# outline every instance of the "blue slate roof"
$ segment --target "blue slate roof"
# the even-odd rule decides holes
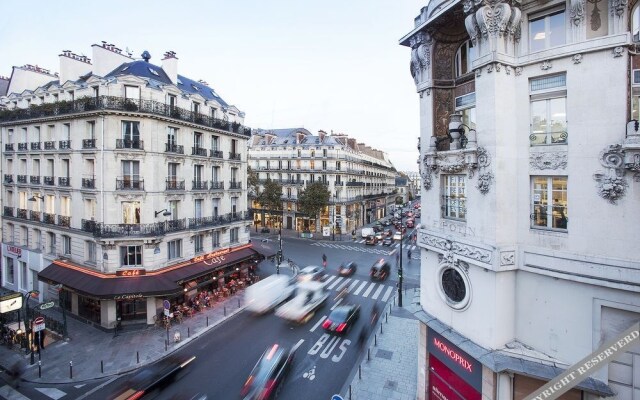
[[[170,79],[162,68],[143,60],[133,61],[134,62],[124,63],[105,76],[105,78],[110,77],[114,77],[126,75],[132,75],[158,82],[166,84],[172,84]],[[177,87],[187,94],[199,94],[207,100],[214,100],[226,107],[228,104],[210,87],[201,83],[181,75],[178,75],[178,82]]]
[[[338,142],[334,137],[328,134],[324,136],[324,141],[321,141],[319,135],[313,135],[311,132],[304,128],[287,128],[283,129],[272,129],[268,130],[262,129],[253,129],[253,135],[265,135],[267,134],[277,136],[270,144],[273,145],[292,145],[290,144],[313,146],[322,144],[325,145],[343,145],[343,143]],[[300,143],[296,143],[296,133],[299,132],[305,134],[305,139]],[[260,144],[264,145],[266,143],[263,138]]]

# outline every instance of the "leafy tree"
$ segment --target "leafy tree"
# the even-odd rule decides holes
[[[307,186],[298,196],[298,210],[315,220],[321,212],[329,203],[330,195],[331,195],[326,186],[320,182],[316,182]]]
[[[259,183],[258,174],[254,171],[252,170],[250,166],[247,166],[247,188],[250,196],[256,197],[257,198],[259,194]]]
[[[257,198],[257,202],[261,205],[263,209],[267,209],[271,211],[282,211],[283,207],[282,200],[282,185],[279,183],[270,179],[266,179],[268,180],[264,183],[262,192],[258,194]],[[281,218],[281,212],[279,217]],[[281,219],[280,223],[282,223]]]

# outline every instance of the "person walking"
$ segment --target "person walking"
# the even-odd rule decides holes
[[[407,252],[407,257],[409,261],[411,260],[412,252],[410,248]]]
[[[327,265],[327,257],[324,253],[322,256],[322,263],[324,268],[326,269]]]

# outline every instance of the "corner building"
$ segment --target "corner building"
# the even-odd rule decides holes
[[[247,262],[259,256],[249,245],[250,216],[247,210],[246,187],[246,145],[251,130],[243,125],[244,113],[224,101],[205,81],[196,81],[179,74],[176,53],[167,51],[160,67],[151,63],[147,51],[136,61],[113,45],[105,43],[93,45],[93,60],[64,50],[60,56],[60,72],[56,74],[35,66],[13,67],[6,96],[0,97],[0,125],[2,141],[3,206],[2,221],[2,286],[21,292],[40,290],[40,301],[54,300],[78,318],[110,330],[118,319],[125,324],[151,324],[163,308],[163,301],[179,302],[195,294],[197,289],[220,285],[233,270],[247,268]]]
[[[422,224],[418,235],[421,252],[421,323],[418,380],[419,399],[521,399],[640,320],[640,267],[636,233],[640,220],[640,137],[638,133],[638,96],[640,92],[636,41],[640,20],[638,4],[624,1],[435,1],[420,11],[410,32],[399,41],[411,50],[410,70],[419,95],[421,126]],[[637,345],[563,395],[561,399],[640,399],[640,351]]]

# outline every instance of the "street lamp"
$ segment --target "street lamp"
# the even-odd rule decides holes
[[[27,342],[28,342],[26,347],[27,351],[31,353],[31,365],[35,364],[34,363],[33,342],[33,330],[30,325],[29,316],[29,312],[28,297],[37,297],[41,293],[37,290],[31,290],[23,295],[23,304],[25,308],[24,325],[25,323],[25,333],[27,336]]]
[[[398,281],[398,306],[402,308],[402,294],[403,272],[402,258],[403,252],[403,243],[404,235],[402,231],[403,227],[403,212],[401,208],[400,217],[400,229],[401,235],[399,251],[400,251],[399,258]]]
[[[335,241],[336,220],[336,205],[337,193],[334,193],[333,198],[334,196],[333,213],[333,233],[332,240]]]
[[[279,243],[279,249],[277,258],[276,263],[276,274],[279,274],[280,266],[284,258],[283,256],[282,241],[282,223],[284,211],[283,209],[282,212],[279,225],[279,233],[278,237]]]

